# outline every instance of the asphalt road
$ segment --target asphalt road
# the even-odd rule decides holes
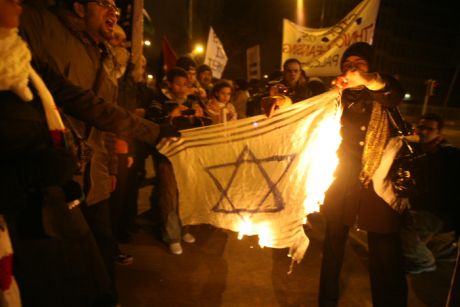
[[[122,244],[123,250],[135,257],[133,265],[118,266],[117,279],[121,305],[127,307],[178,306],[317,306],[317,299],[324,226],[322,219],[318,217],[312,221],[313,228],[307,231],[310,241],[310,245],[302,262],[294,267],[293,274],[287,275],[290,264],[286,249],[259,248],[256,237],[248,237],[238,240],[236,233],[206,225],[192,226],[190,231],[197,237],[197,242],[193,244],[183,243],[184,253],[179,256],[170,254],[166,245],[159,240],[157,225],[143,213],[138,219],[140,230],[129,244]],[[341,276],[341,285],[342,293],[340,307],[363,307],[372,306],[368,275],[365,233],[353,231],[346,250],[346,257]],[[409,306],[414,307],[423,306],[438,307],[444,306],[448,291],[453,263],[440,263],[436,271],[407,277],[410,289],[409,298]],[[143,190],[144,205],[148,188]]]

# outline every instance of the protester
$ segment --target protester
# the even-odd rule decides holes
[[[326,221],[326,225],[320,281],[319,306],[337,306],[339,299],[339,279],[349,228],[356,223],[359,228],[367,231],[369,252],[369,268],[373,306],[407,306],[407,287],[399,236],[400,218],[399,214],[374,192],[372,178],[380,162],[386,144],[390,136],[390,123],[385,109],[396,106],[403,98],[403,91],[400,84],[394,78],[375,72],[373,65],[373,48],[367,43],[360,42],[352,45],[344,52],[341,61],[342,75],[336,78],[334,84],[342,93],[343,113],[341,119],[342,142],[338,150],[339,162],[335,175],[335,180],[328,189],[322,209]]]
[[[202,64],[197,67],[196,72],[196,76],[198,81],[200,85],[206,92],[208,97],[210,97],[210,92],[213,86],[213,76],[211,68],[207,65],[206,64]]]
[[[420,117],[415,128],[415,132],[420,138],[419,143],[412,144],[417,158],[414,163],[413,175],[416,183],[416,190],[410,198],[411,208],[405,213],[403,227],[401,234],[403,250],[406,262],[406,271],[414,274],[436,270],[436,261],[455,261],[457,253],[455,231],[458,237],[460,226],[460,218],[459,211],[460,197],[458,193],[458,185],[454,179],[460,171],[460,150],[448,143],[441,133],[445,122],[439,115],[431,113]]]
[[[186,95],[189,96],[189,95],[194,96],[196,100],[200,102],[201,106],[203,107],[207,100],[207,93],[205,89],[201,87],[200,83],[197,79],[197,72],[196,63],[191,57],[187,56],[182,56],[177,59],[176,63],[176,67],[183,68],[187,73],[187,91]]]
[[[25,8],[21,30],[25,35],[34,53],[44,61],[51,63],[57,70],[72,82],[86,89],[90,89],[98,96],[113,103],[117,103],[117,91],[116,66],[108,41],[113,38],[114,29],[120,12],[113,0],[102,2],[95,2],[83,0],[58,0],[51,11]],[[113,284],[113,292],[116,297],[115,274],[116,241],[112,233],[109,202],[110,196],[116,187],[116,178],[118,167],[117,153],[127,152],[127,143],[123,140],[117,140],[113,134],[100,131],[63,113],[78,142],[80,174],[74,178],[82,184],[86,197],[81,209],[92,231]]]
[[[79,203],[82,196],[80,188],[72,179],[76,167],[71,142],[64,130],[48,131],[57,123],[62,123],[54,105],[50,91],[59,104],[67,113],[100,129],[117,133],[121,137],[134,137],[152,144],[156,141],[159,131],[158,126],[138,118],[119,108],[98,98],[90,91],[85,91],[65,80],[46,63],[37,58],[32,61],[34,67],[40,73],[48,88],[30,65],[31,55],[27,46],[17,34],[21,6],[17,1],[0,0],[0,51],[2,55],[0,66],[0,115],[2,124],[0,130],[1,154],[1,191],[0,212],[7,221],[15,253],[13,258],[14,268],[24,306],[115,306],[115,300],[109,291],[109,280],[91,232],[81,214]],[[164,135],[178,134],[166,127],[160,131]]]
[[[246,114],[247,104],[250,97],[250,94],[248,90],[249,86],[247,81],[243,79],[236,79],[234,82],[233,104],[235,107],[239,119],[246,118]]]
[[[125,238],[129,237],[129,232],[128,227],[135,223],[135,219],[137,214],[137,198],[129,197],[135,194],[134,190],[138,188],[136,176],[129,176],[132,167],[134,163],[135,141],[131,139],[126,141],[119,139],[115,139],[115,152],[117,156],[117,183],[115,188],[110,197],[110,213],[112,232],[116,239]],[[135,112],[137,107],[136,84],[132,76],[132,72],[134,65],[130,62],[131,56],[126,46],[126,34],[121,26],[115,24],[113,36],[109,41],[111,50],[114,55],[115,69],[115,73],[118,83],[118,87],[117,104],[131,112]],[[130,255],[122,252],[119,245],[115,243],[115,262],[124,265],[133,263],[134,258]]]
[[[300,61],[294,58],[286,60],[283,64],[283,77],[281,83],[287,87],[288,91],[287,96],[291,98],[292,102],[295,103],[304,100],[313,96],[312,90],[308,87],[308,79],[302,69]]]
[[[188,91],[188,77],[186,69],[178,67],[170,69],[167,73],[167,78],[168,88],[164,90],[154,102],[146,111],[146,117],[156,123],[172,123],[177,129],[184,129],[202,126],[210,123],[210,119],[204,117],[204,112],[199,102],[187,95]],[[160,208],[162,234],[163,240],[169,247],[171,253],[178,255],[183,253],[181,242],[194,243],[195,239],[192,234],[188,233],[187,228],[182,229],[178,211],[178,193],[176,180],[171,162],[163,155],[155,150],[153,154],[156,178],[157,185],[154,188],[153,194],[158,197],[152,201],[157,201]]]
[[[373,178],[380,165],[385,148],[391,136],[391,125],[388,111],[399,104],[404,96],[404,92],[399,82],[390,76],[375,72],[373,65],[373,47],[366,43],[358,42],[347,48],[341,59],[342,74],[333,81],[333,85],[341,92],[343,111],[341,118],[341,129],[342,141],[338,150],[339,162],[335,174],[335,179],[326,193],[321,211],[325,218],[326,224],[320,280],[319,299],[319,306],[337,306],[339,301],[339,280],[349,229],[356,224],[359,229],[367,230],[369,254],[369,268],[373,306],[407,306],[407,284],[404,270],[402,249],[399,234],[401,219],[398,207],[384,201],[381,194],[377,195]],[[276,108],[290,105],[290,99],[279,97],[265,105],[265,111],[270,118]]]
[[[230,83],[221,80],[216,83],[213,87],[211,93],[211,97],[207,105],[207,110],[211,117],[214,124],[221,123],[237,119],[238,115],[234,106],[231,102],[232,94],[233,89]]]

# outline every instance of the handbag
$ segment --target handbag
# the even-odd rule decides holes
[[[386,109],[390,121],[398,137],[401,137],[402,142],[402,146],[391,167],[389,173],[389,178],[394,190],[398,197],[407,198],[415,193],[416,189],[416,182],[414,176],[414,162],[422,156],[415,153],[413,148],[405,136],[413,135],[411,126],[403,118],[398,108],[396,107],[390,109]]]

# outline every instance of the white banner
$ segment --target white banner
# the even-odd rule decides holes
[[[353,9],[349,14],[338,23],[331,27],[318,29],[302,27],[284,18],[283,25],[282,62],[290,58],[297,58],[302,64],[302,66],[309,76],[334,76],[340,74],[340,58],[347,47],[356,42],[363,41],[372,44],[377,15],[378,16],[379,0],[363,0],[360,4]]]
[[[255,79],[259,79],[261,78],[260,57],[260,46],[258,45],[254,45],[256,46],[251,47],[246,50],[247,74],[247,80]]]
[[[210,66],[214,77],[219,79],[221,78],[226,65],[228,59],[222,44],[220,40],[217,36],[212,27],[210,28],[206,50],[205,60],[204,63]]]
[[[270,120],[263,115],[206,127],[186,130],[182,131],[182,137],[175,141],[168,140],[159,144],[159,151],[170,159],[173,165],[179,191],[179,213],[183,224],[208,224],[249,235],[259,235],[259,243],[263,246],[278,248],[290,247],[292,259],[300,261],[308,245],[308,240],[302,228],[307,213],[317,211],[324,198],[324,193],[333,179],[332,175],[337,164],[336,151],[340,143],[340,118],[337,92],[331,91],[279,111]]]

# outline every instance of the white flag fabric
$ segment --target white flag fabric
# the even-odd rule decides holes
[[[345,17],[338,23],[331,27],[325,28],[307,28],[296,24],[284,18],[283,25],[282,62],[290,58],[297,58],[302,64],[303,69],[306,70],[309,76],[335,76],[340,74],[340,58],[347,47],[356,42],[363,41],[372,44],[374,32],[379,6],[379,0],[363,0]]]
[[[158,149],[172,162],[179,190],[179,212],[183,225],[208,224],[249,235],[259,235],[259,245],[277,248],[291,247],[290,255],[297,261],[301,260],[308,245],[308,240],[303,230],[306,214],[318,210],[324,198],[324,192],[332,181],[337,159],[336,152],[340,142],[340,111],[337,91],[331,91],[277,111],[270,120],[264,115],[252,117],[211,126],[181,131],[183,136],[176,141],[166,140],[159,144]]]
[[[213,77],[220,79],[221,78],[227,62],[228,58],[226,54],[222,44],[220,40],[217,36],[212,27],[210,28],[206,50],[205,60],[204,63],[210,66],[213,73]]]

